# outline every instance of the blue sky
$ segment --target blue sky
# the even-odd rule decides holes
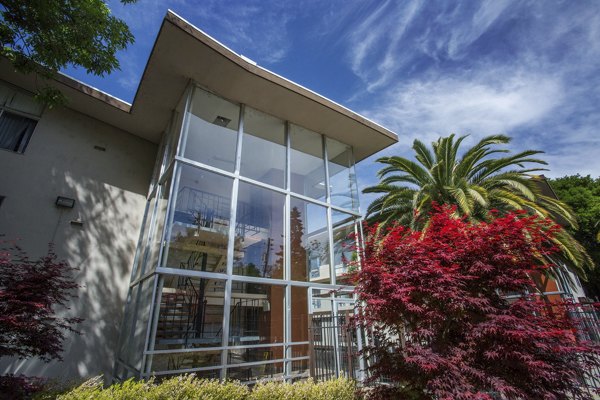
[[[350,108],[389,128],[399,135],[400,142],[376,156],[395,154],[411,157],[411,144],[416,137],[428,143],[441,135],[470,134],[467,145],[486,135],[503,133],[513,137],[511,150],[535,149],[545,151],[544,159],[551,163],[546,176],[555,177],[570,174],[600,176],[600,1],[409,1],[297,0],[293,1],[139,0],[137,4],[124,6],[117,1],[108,1],[113,13],[127,22],[137,42],[119,55],[122,69],[104,78],[86,76],[84,72],[70,69],[66,73],[127,101],[131,101],[166,10],[170,9],[235,51],[252,59],[262,66]],[[378,166],[372,157],[358,164],[359,184],[361,188],[375,183]],[[370,199],[364,197],[362,209]]]

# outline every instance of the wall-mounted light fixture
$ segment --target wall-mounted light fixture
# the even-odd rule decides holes
[[[75,204],[75,199],[64,197],[59,195],[56,199],[55,205],[58,207],[69,208],[73,208]]]

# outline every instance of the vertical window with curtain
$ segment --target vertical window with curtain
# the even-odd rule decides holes
[[[24,153],[43,110],[43,105],[37,102],[32,95],[15,89],[7,83],[0,81],[0,149],[6,150],[18,153]]]

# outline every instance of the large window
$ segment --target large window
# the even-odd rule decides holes
[[[148,198],[148,211],[142,231],[126,320],[120,365],[130,371],[124,377],[170,376],[176,373],[193,372],[201,376],[255,382],[260,379],[302,379],[312,373],[319,380],[341,375],[352,348],[348,319],[353,310],[352,299],[341,301],[337,293],[351,283],[344,277],[351,263],[358,259],[354,247],[358,224],[356,188],[351,147],[244,105],[237,105],[196,87],[173,122],[163,153],[169,153],[168,147],[181,149],[176,157],[164,156],[164,165],[157,169],[157,185]]]

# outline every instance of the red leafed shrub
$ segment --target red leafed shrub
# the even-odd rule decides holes
[[[580,341],[575,333],[575,322],[569,316],[570,303],[562,302],[550,304],[533,295],[510,300],[505,295],[511,293],[536,293],[536,288],[528,274],[545,271],[552,266],[542,263],[540,256],[557,251],[548,245],[548,239],[557,228],[552,222],[523,214],[510,214],[487,223],[475,224],[453,217],[453,208],[440,208],[432,215],[430,224],[424,232],[417,232],[398,226],[379,234],[376,226],[367,229],[361,269],[355,273],[356,291],[362,304],[359,322],[372,332],[374,339],[365,350],[370,360],[372,379],[388,381],[392,385],[379,385],[369,392],[372,398],[439,399],[564,399],[568,398],[591,399],[591,395],[581,385],[581,373],[591,366],[598,366],[599,349],[593,344]]]
[[[81,318],[61,318],[56,313],[56,307],[67,307],[67,303],[73,296],[71,291],[79,287],[69,276],[73,270],[65,261],[59,261],[51,246],[47,255],[36,260],[30,260],[22,250],[16,246],[7,250],[0,250],[0,357],[11,356],[20,358],[37,357],[45,361],[61,358],[62,346],[65,333],[69,331],[75,332],[73,325],[81,322]],[[14,389],[15,399],[20,392],[24,396],[40,386],[40,379],[9,375],[0,377],[0,387],[9,386]]]

